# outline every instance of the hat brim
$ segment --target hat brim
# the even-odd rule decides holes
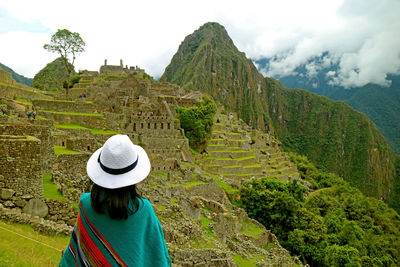
[[[138,162],[135,168],[128,172],[121,174],[116,175],[107,173],[101,168],[99,163],[98,158],[103,148],[100,148],[94,152],[87,162],[87,173],[90,179],[96,184],[102,187],[112,189],[124,187],[136,184],[140,182],[146,178],[150,172],[151,168],[151,164],[147,154],[143,148],[137,145],[133,145],[138,155]]]

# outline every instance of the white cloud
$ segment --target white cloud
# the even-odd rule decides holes
[[[400,11],[400,0],[334,0],[330,1],[310,0],[299,1],[291,0],[272,1],[268,0],[231,1],[225,0],[216,1],[206,0],[200,2],[175,0],[167,1],[156,0],[142,1],[133,0],[97,1],[83,1],[71,0],[60,9],[58,2],[48,0],[44,1],[15,1],[0,2],[0,9],[6,10],[10,18],[32,24],[37,23],[55,32],[62,27],[80,33],[87,45],[87,49],[76,61],[77,69],[97,70],[107,57],[109,64],[119,64],[119,60],[123,58],[124,64],[140,66],[153,76],[160,76],[185,37],[206,22],[215,21],[224,25],[236,45],[249,57],[255,59],[275,56],[270,69],[263,73],[271,76],[293,74],[296,67],[314,56],[329,50],[329,57],[324,57],[324,65],[328,66],[334,62],[340,62],[341,69],[332,77],[338,83],[350,86],[372,81],[382,84],[386,83],[386,73],[399,73],[399,62],[400,46],[398,30],[400,22],[397,18]],[[31,33],[27,31],[7,32],[0,35],[0,62],[14,68],[17,72],[31,77],[56,56],[43,51],[43,44],[49,42],[51,34]],[[316,66],[309,66],[309,75],[315,74]]]

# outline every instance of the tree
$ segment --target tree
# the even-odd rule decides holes
[[[74,62],[76,58],[79,53],[84,52],[85,48],[85,43],[81,37],[79,33],[73,32],[66,29],[61,29],[63,30],[58,29],[56,33],[52,35],[51,39],[50,44],[45,44],[43,48],[49,52],[58,53],[61,57],[68,72],[67,86],[66,93],[68,95],[68,91],[71,75],[74,70]]]
[[[176,110],[181,126],[185,130],[185,135],[189,140],[189,145],[196,150],[203,151],[206,147],[208,139],[210,139],[211,135],[213,122],[213,118],[217,110],[216,104],[208,97],[204,95],[203,100],[199,101],[198,105],[186,108],[184,107],[178,107]]]

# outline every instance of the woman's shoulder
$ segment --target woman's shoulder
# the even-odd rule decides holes
[[[90,199],[91,193],[85,193],[81,195],[80,199],[80,203],[82,203],[82,205],[87,205],[85,204],[90,203],[91,200]]]

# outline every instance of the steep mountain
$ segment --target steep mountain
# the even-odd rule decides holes
[[[10,68],[5,65],[1,63],[0,62],[0,67],[4,70],[12,74],[12,78],[17,82],[20,83],[30,86],[32,82],[32,78],[28,78],[24,76],[17,73]]]
[[[346,87],[330,84],[331,76],[327,74],[337,72],[339,66],[337,62],[326,66],[325,59],[328,53],[325,53],[320,56],[311,58],[304,64],[297,67],[291,75],[281,76],[275,77],[285,86],[289,88],[299,88],[308,90],[317,94],[326,96],[334,100],[341,100],[348,104],[357,110],[366,114],[376,125],[379,130],[380,130],[396,153],[400,153],[400,75],[388,75],[387,79],[391,81],[390,87],[385,87],[370,83],[360,87],[344,88]],[[260,70],[264,70],[268,72],[270,69],[270,59],[263,58],[255,61]]]
[[[61,90],[63,87],[63,83],[68,77],[68,73],[63,61],[61,57],[56,59],[48,64],[34,76],[31,86],[43,90]]]
[[[179,47],[178,51],[173,57],[170,64],[166,68],[161,80],[165,79],[170,82],[178,84],[187,89],[203,91],[211,95],[226,106],[231,108],[240,114],[243,119],[253,125],[264,127],[264,122],[267,118],[263,108],[262,102],[257,100],[258,94],[256,89],[261,90],[264,78],[257,70],[251,61],[245,55],[238,50],[224,28],[217,23],[207,23],[192,34],[186,37]]]
[[[238,112],[245,121],[252,125],[275,134],[282,141],[285,148],[307,156],[312,161],[320,168],[339,174],[368,195],[388,199],[396,176],[395,167],[395,155],[381,134],[367,117],[341,102],[337,102],[316,95],[303,90],[291,90],[287,89],[274,79],[264,78],[257,70],[251,61],[235,47],[223,26],[216,23],[207,23],[185,38],[161,78],[189,89],[207,92],[227,107]]]

